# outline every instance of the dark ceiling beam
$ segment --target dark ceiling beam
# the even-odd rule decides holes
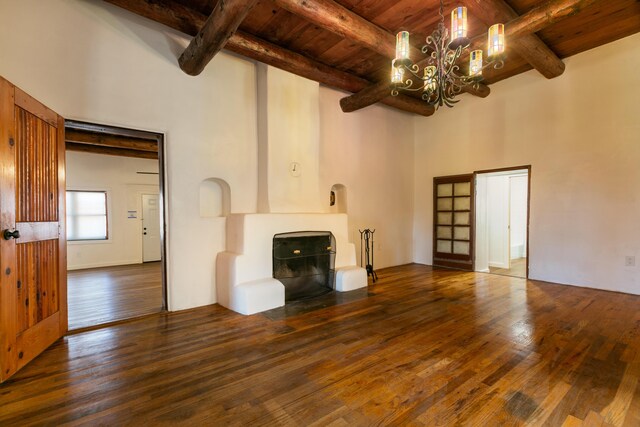
[[[70,142],[66,142],[66,151],[72,151],[83,152],[96,154],[138,158],[158,160],[158,152],[144,151],[120,148],[117,148],[102,146]]]
[[[326,85],[332,87],[350,92],[357,92],[371,85],[369,81],[346,72],[338,70],[327,65],[240,31],[236,31],[228,40],[225,49]],[[174,2],[166,0],[103,0],[110,3],[194,37],[204,24],[207,17],[191,9]],[[434,109],[420,100],[406,96],[388,97],[382,102],[387,105],[405,111],[425,116],[433,114]]]
[[[589,6],[603,0],[552,0],[532,9],[526,13],[512,20],[505,24],[505,33],[506,43],[510,43],[510,39],[520,37],[524,35],[535,33],[547,27],[568,17],[575,15]],[[472,38],[470,50],[481,49],[486,50],[487,38],[486,34],[482,34]]]
[[[575,15],[591,5],[604,0],[553,0],[536,7],[519,17],[509,22],[505,27],[505,33],[506,37],[518,37],[525,34],[537,32],[565,18]]]
[[[128,149],[140,151],[155,152],[159,151],[157,142],[153,141],[117,135],[105,134],[84,131],[71,129],[65,129],[65,138],[67,142],[92,145],[107,147]]]
[[[360,91],[348,96],[341,98],[340,103],[342,111],[346,113],[353,112],[374,104],[389,96],[392,89],[390,80],[388,81],[382,81],[367,87]]]
[[[509,44],[512,39],[520,37],[523,35],[534,33],[568,17],[575,15],[587,7],[602,0],[551,0],[535,8],[513,20],[505,24],[505,33],[506,43]],[[469,50],[481,49],[486,50],[487,38],[485,34],[474,37],[471,41],[471,46]],[[463,60],[465,62],[468,58],[468,53]]]
[[[348,96],[344,97],[340,100],[340,105],[343,112],[353,112],[382,101],[386,98],[389,97],[392,89],[390,80],[386,80],[369,86],[360,91]],[[490,89],[487,85],[480,84],[478,88],[476,89],[471,86],[464,87],[463,91],[476,96],[484,98],[490,94]]]
[[[348,9],[332,0],[274,0],[274,3],[283,9],[303,18],[311,23],[351,41],[359,44],[390,59],[395,58],[395,35],[365,19]],[[415,58],[422,56],[420,49],[411,46],[411,56]]]
[[[511,43],[511,39],[536,32],[565,18],[574,15],[589,6],[601,0],[552,0],[531,10],[525,14],[510,21],[505,25],[505,32],[507,43]],[[373,104],[389,95],[391,88],[390,82],[384,81],[368,87],[359,92],[341,99],[340,104],[343,112],[352,112]],[[470,50],[486,49],[487,36],[483,34],[472,39]],[[477,91],[476,96],[485,97],[489,94],[488,87],[483,85]]]
[[[206,21],[206,16],[192,9],[186,7],[172,0],[103,0],[107,3],[112,4],[136,14],[165,25],[169,27],[182,32],[193,37],[198,33]]]
[[[536,34],[525,34],[520,37],[508,40],[507,45],[514,49],[519,55],[538,71],[547,78],[554,78],[564,73],[565,65],[547,45]],[[503,0],[463,0],[463,4],[468,8],[470,14],[476,17],[488,25],[501,22],[510,22],[519,17],[517,13]]]
[[[336,34],[370,49],[390,59],[395,58],[395,36],[332,0],[273,0],[277,5],[286,10],[305,19],[310,22]],[[366,87],[357,98],[345,102],[341,101],[341,107],[344,112],[352,112],[381,101],[391,95],[391,91],[388,80]],[[489,95],[490,90],[485,84],[480,84],[478,89],[468,88],[469,93],[476,96],[485,97]],[[416,58],[424,57],[421,50],[411,46],[411,57]]]
[[[233,44],[229,43],[228,49],[241,55],[249,57],[292,73],[326,85],[350,92],[358,92],[371,85],[369,81],[346,72],[341,71],[299,54],[292,52],[248,34],[237,32]],[[382,102],[387,105],[409,112],[425,116],[434,114],[434,108],[417,99],[406,96],[384,98]]]
[[[214,9],[200,30],[192,40],[180,57],[178,61],[181,69],[186,73],[194,76],[199,75],[218,52],[224,47],[258,0],[220,0],[216,5]]]

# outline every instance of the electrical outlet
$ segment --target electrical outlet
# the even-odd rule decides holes
[[[635,256],[626,256],[625,259],[625,266],[629,267],[633,267],[636,265]]]

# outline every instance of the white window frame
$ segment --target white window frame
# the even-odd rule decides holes
[[[74,244],[91,243],[107,243],[111,240],[110,237],[110,226],[109,203],[109,191],[105,190],[101,190],[73,189],[67,189],[66,192],[69,193],[100,193],[104,194],[105,200],[105,226],[106,234],[105,238],[91,239],[69,239],[67,236],[67,242]],[[70,221],[67,221],[67,230],[71,227]],[[66,218],[75,216],[73,215],[69,215],[69,212],[66,212]],[[66,203],[66,194],[65,196],[65,205]],[[74,215],[77,216],[82,216],[80,215]]]

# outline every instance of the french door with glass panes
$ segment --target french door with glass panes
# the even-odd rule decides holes
[[[474,174],[434,178],[434,220],[433,265],[473,271],[474,232],[473,228],[474,210]]]

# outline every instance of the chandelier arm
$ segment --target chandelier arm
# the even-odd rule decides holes
[[[423,81],[423,77],[419,74],[420,72],[420,67],[416,64],[413,64],[409,65],[402,65],[402,68],[407,71],[416,78]]]
[[[491,65],[493,69],[500,69],[504,67],[504,59],[500,58],[501,59],[495,59],[486,64],[486,68],[491,67]],[[485,69],[485,67],[482,68]]]
[[[424,89],[422,87],[410,88],[403,87],[402,90],[410,92],[415,92],[424,91]]]
[[[414,87],[415,83],[413,79],[407,79],[401,83],[397,83],[393,89],[393,90],[397,92],[400,91],[415,92],[424,90],[423,89],[423,85],[421,83],[418,87]],[[418,78],[420,82],[423,79],[419,78]]]

